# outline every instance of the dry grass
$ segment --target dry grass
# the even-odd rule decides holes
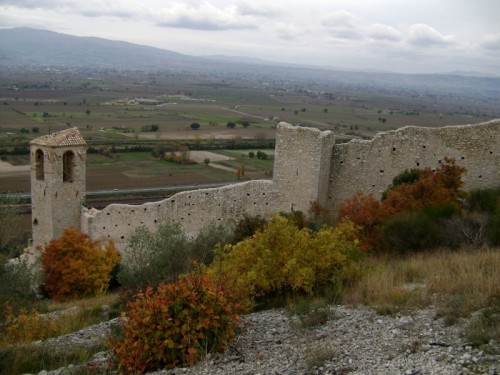
[[[77,331],[81,329],[101,322],[109,319],[112,306],[117,304],[120,297],[116,294],[110,294],[91,298],[84,299],[75,302],[61,303],[54,302],[49,304],[48,308],[49,314],[40,314],[35,310],[21,310],[19,314],[15,315],[11,313],[7,313],[7,320],[4,333],[0,337],[0,346],[12,344],[24,344],[39,340],[44,340],[48,338],[55,337]],[[110,309],[105,312],[102,308],[103,305],[109,305]]]
[[[443,315],[467,316],[471,313],[487,306],[492,296],[500,296],[500,249],[483,249],[475,251],[466,250],[456,251],[441,250],[430,253],[415,254],[402,259],[393,259],[382,257],[367,259],[367,272],[357,284],[345,293],[344,302],[351,304],[367,304],[372,306],[382,313],[394,313],[398,311],[406,311],[434,304]]]

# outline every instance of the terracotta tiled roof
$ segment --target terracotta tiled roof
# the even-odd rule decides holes
[[[42,136],[35,139],[30,142],[30,144],[44,146],[50,146],[54,147],[63,146],[85,146],[87,145],[84,139],[76,127],[64,130],[54,133],[47,135]]]

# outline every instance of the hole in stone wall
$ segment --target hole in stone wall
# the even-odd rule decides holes
[[[490,151],[489,153],[490,155],[493,154],[493,151]]]
[[[425,150],[426,146],[426,145],[422,145],[422,146]]]
[[[418,162],[415,163],[417,164],[415,165],[420,166],[420,163]]]
[[[482,175],[479,175],[478,178],[482,178]]]
[[[157,220],[155,218],[154,223],[157,223]]]
[[[171,203],[174,203],[175,201],[176,200],[171,200]]]
[[[250,196],[250,193],[247,193],[247,196]]]
[[[145,213],[147,210],[147,208],[144,208]]]
[[[466,158],[463,156],[461,156],[461,160],[464,160]]]
[[[394,147],[393,146],[392,151],[396,151],[396,148]]]
[[[379,173],[380,171],[380,173],[384,173],[384,170],[380,169]]]
[[[125,237],[123,236],[119,237],[123,240]]]
[[[345,162],[342,160],[341,159],[340,164],[343,164]]]
[[[103,226],[103,230],[107,229],[105,228],[107,227]]]
[[[110,216],[110,213],[109,212],[105,215]]]
[[[33,222],[34,225],[38,225],[38,221],[36,217]]]

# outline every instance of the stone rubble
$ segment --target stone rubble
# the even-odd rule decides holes
[[[323,325],[311,328],[299,328],[283,309],[270,310],[253,313],[243,317],[240,331],[231,347],[224,352],[210,355],[195,366],[153,372],[149,375],[168,375],[189,374],[226,375],[230,374],[247,375],[344,374],[358,375],[393,374],[415,375],[430,374],[497,374],[500,369],[500,343],[492,341],[481,348],[472,348],[460,334],[468,321],[464,319],[452,326],[446,326],[441,318],[436,318],[435,308],[431,307],[407,315],[383,316],[368,307],[352,308],[341,306],[331,306],[333,317]],[[99,325],[87,329],[85,334],[68,335],[65,339],[57,338],[62,345],[81,345],[82,336],[90,340],[93,331],[102,335],[110,326]],[[100,353],[91,362],[94,367],[100,363],[105,365],[110,353]],[[43,371],[38,375],[61,375],[70,373],[70,368],[53,371]]]

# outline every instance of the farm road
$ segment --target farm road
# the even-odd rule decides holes
[[[30,166],[28,165],[18,165],[20,166],[13,165],[7,162],[1,161],[0,162],[0,174],[24,173],[30,171]]]
[[[236,169],[221,165],[215,164],[213,162],[221,161],[232,160],[233,158],[223,155],[207,151],[190,151],[190,159],[200,164],[204,162],[204,160],[208,158],[211,162],[207,165],[211,167],[224,170],[236,173]]]

